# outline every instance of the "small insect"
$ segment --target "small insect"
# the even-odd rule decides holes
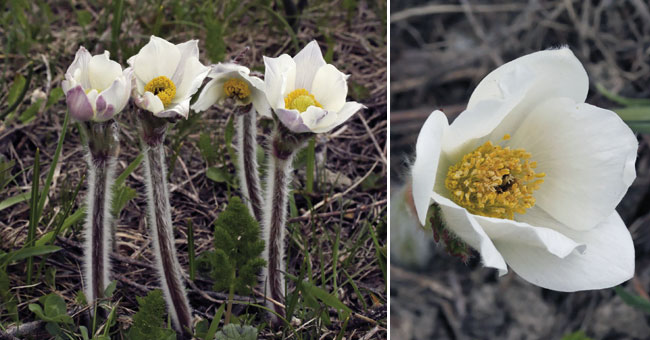
[[[502,176],[502,184],[498,185],[500,186],[495,187],[496,192],[499,193],[499,194],[509,190],[516,181],[516,179],[508,174]]]

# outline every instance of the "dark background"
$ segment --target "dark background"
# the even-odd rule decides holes
[[[451,120],[463,110],[474,88],[485,75],[503,63],[532,52],[567,44],[586,68],[590,81],[589,103],[610,109],[621,107],[608,100],[595,89],[598,83],[610,91],[626,97],[650,98],[650,7],[647,1],[484,1],[468,0],[458,2],[399,1],[391,3],[391,76],[391,170],[392,193],[405,181],[409,162],[414,156],[415,140],[424,121],[433,110],[443,108]],[[559,293],[533,286],[512,273],[499,279],[495,270],[483,269],[476,255],[466,264],[445,254],[442,248],[431,244],[431,258],[422,252],[423,265],[417,266],[391,263],[391,336],[395,339],[561,339],[563,335],[581,330],[594,339],[648,339],[650,328],[646,314],[623,303],[612,289],[574,293]],[[623,285],[629,291],[646,297],[650,287],[650,238],[646,231],[650,223],[650,196],[648,192],[650,177],[649,136],[638,135],[640,144],[637,165],[637,178],[618,208],[634,239],[637,259],[635,277]]]

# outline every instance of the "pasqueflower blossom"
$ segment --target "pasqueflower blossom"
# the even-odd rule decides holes
[[[123,71],[119,63],[109,59],[109,51],[93,56],[82,46],[77,51],[74,61],[68,68],[61,86],[66,95],[67,104],[71,116],[78,121],[96,121],[100,122],[109,120],[115,115],[121,112],[127,103],[130,96],[131,86],[130,71],[127,69]]]
[[[252,103],[256,111],[261,115],[267,117],[271,117],[270,107],[266,98],[264,81],[258,77],[250,75],[250,71],[247,67],[232,63],[220,63],[213,66],[207,77],[212,79],[205,86],[201,92],[196,102],[192,105],[192,109],[198,112],[204,111],[215,104],[222,105],[225,100],[229,98],[233,100],[238,106],[244,106]]]
[[[266,95],[270,105],[274,110],[280,120],[289,130],[299,133],[307,132],[322,133],[327,132],[344,122],[365,106],[356,102],[345,102],[348,90],[347,83],[348,76],[341,72],[334,66],[325,62],[317,42],[313,40],[293,58],[286,54],[273,58],[264,57],[265,73]]]
[[[199,60],[198,40],[192,40],[175,45],[159,37],[151,36],[150,41],[135,55],[128,59],[128,64],[133,68],[135,85],[133,91],[133,95],[136,105],[145,110],[149,111],[158,117],[179,117],[187,118],[189,111],[191,97],[198,89],[211,69],[203,65]]]
[[[614,112],[585,103],[589,82],[585,69],[569,49],[563,48],[534,53],[514,60],[496,69],[483,79],[472,94],[466,110],[450,125],[442,111],[433,112],[423,126],[416,143],[416,158],[412,170],[413,197],[419,221],[425,225],[432,204],[437,204],[446,230],[479,252],[485,266],[498,269],[501,276],[507,272],[507,265],[527,281],[542,287],[559,291],[573,291],[611,287],[631,278],[634,272],[634,248],[630,234],[615,208],[635,178],[635,165],[638,143],[632,131]]]

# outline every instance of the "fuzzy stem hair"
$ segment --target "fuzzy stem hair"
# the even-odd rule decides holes
[[[263,235],[265,243],[263,257],[267,264],[263,271],[262,276],[265,285],[264,290],[268,297],[280,303],[284,303],[285,293],[285,284],[284,275],[286,271],[284,258],[285,250],[285,227],[289,194],[289,185],[291,181],[292,167],[292,162],[295,155],[305,143],[310,134],[294,134],[287,130],[281,123],[273,133],[270,148],[266,182],[265,198],[263,212]],[[285,317],[285,309],[267,300],[267,306],[281,316]],[[273,313],[270,320],[278,326],[279,320]]]
[[[238,151],[238,170],[239,180],[242,192],[250,212],[258,222],[261,222],[263,217],[262,208],[262,201],[260,183],[257,159],[257,134],[256,117],[257,113],[252,104],[236,108],[237,143]]]
[[[143,112],[141,120],[145,173],[145,180],[147,191],[147,200],[149,223],[155,255],[155,264],[160,280],[161,286],[173,327],[181,338],[189,338],[188,330],[191,330],[191,310],[182,279],[182,269],[179,263],[175,247],[171,215],[171,210],[165,163],[165,157],[163,141],[167,124],[165,120],[154,117],[149,112]]]
[[[98,123],[82,123],[82,130],[86,137],[87,143],[84,148],[86,161],[88,165],[88,193],[86,197],[87,210],[84,227],[85,240],[84,245],[84,268],[85,292],[87,300],[92,307],[95,299],[102,298],[110,280],[110,254],[112,250],[113,218],[111,211],[112,195],[112,188],[115,177],[116,160],[118,151],[118,126],[115,121]]]

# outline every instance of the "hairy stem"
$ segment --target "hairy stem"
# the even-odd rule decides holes
[[[289,193],[289,184],[291,180],[292,166],[292,161],[297,151],[304,146],[304,142],[312,135],[308,134],[293,134],[280,123],[273,135],[267,172],[266,187],[263,215],[263,234],[265,242],[263,257],[267,263],[262,274],[265,284],[265,294],[274,300],[284,304],[285,288],[284,272],[286,271],[284,259],[285,246],[284,242],[285,236],[285,226]],[[267,300],[267,306],[281,316],[285,316],[285,309]],[[272,322],[277,325],[280,320],[272,314]]]
[[[92,305],[95,300],[103,297],[104,291],[109,284],[110,270],[110,254],[112,250],[113,218],[111,213],[112,193],[112,187],[115,177],[116,160],[118,151],[118,124],[112,120],[108,122],[96,123],[82,123],[82,130],[86,135],[88,143],[85,147],[85,157],[88,164],[88,194],[86,199],[87,211],[84,229],[85,236],[84,253],[85,260],[84,275],[86,283],[85,292],[88,302]]]
[[[238,156],[238,168],[239,180],[243,195],[251,213],[259,223],[262,221],[262,201],[257,160],[257,140],[256,111],[252,104],[243,107],[239,107],[236,115]]]
[[[141,118],[142,136],[145,170],[145,181],[147,189],[147,201],[150,231],[153,237],[153,243],[157,269],[163,294],[165,298],[169,314],[172,320],[173,326],[179,336],[188,338],[191,327],[191,311],[182,279],[182,270],[175,250],[171,214],[171,210],[165,164],[165,156],[163,142],[167,123],[162,119],[152,117],[149,112],[144,112]]]

